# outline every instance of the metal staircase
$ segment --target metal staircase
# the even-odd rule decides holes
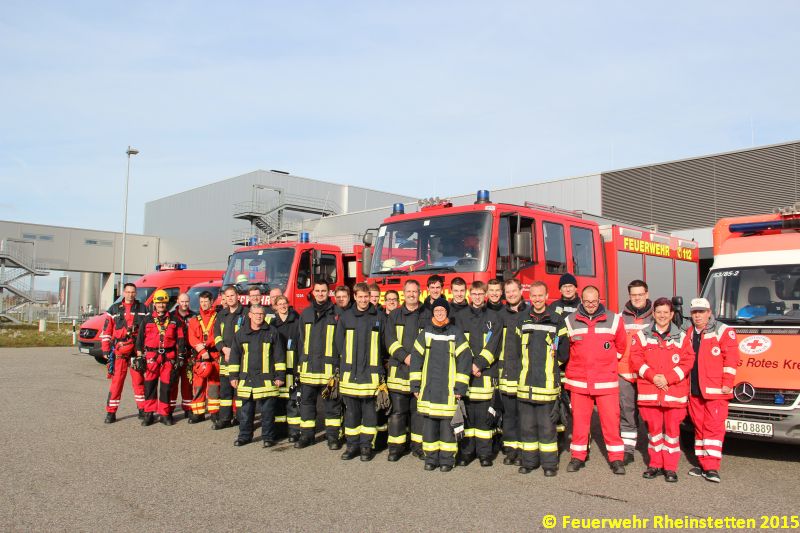
[[[17,323],[21,321],[16,317],[24,315],[23,308],[32,304],[42,304],[47,302],[47,291],[34,291],[34,281],[36,276],[45,276],[49,274],[46,265],[35,260],[35,246],[33,242],[14,239],[0,240],[0,321],[4,320]]]
[[[287,213],[297,213],[322,217],[337,214],[340,210],[335,204],[321,199],[296,195],[284,194],[282,190],[275,188],[267,188],[277,193],[276,199],[269,201],[251,201],[234,204],[234,218],[250,222],[251,228],[250,232],[237,231],[233,237],[233,245],[240,245],[253,244],[252,238],[260,244],[284,241],[296,238],[300,233],[302,226],[301,221],[287,217]]]

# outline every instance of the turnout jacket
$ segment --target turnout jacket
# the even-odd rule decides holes
[[[240,303],[235,311],[231,312],[227,306],[219,312],[215,321],[214,327],[215,343],[217,349],[220,354],[219,360],[221,376],[228,376],[228,366],[222,353],[224,347],[232,348],[234,335],[243,324],[249,320],[244,311],[244,308]]]
[[[664,337],[655,330],[655,323],[641,329],[631,338],[630,361],[632,370],[638,374],[637,387],[637,403],[643,406],[686,407],[688,403],[689,389],[688,377],[694,362],[693,352],[684,332],[675,323],[670,323],[670,328]],[[652,379],[659,374],[664,375],[668,384],[668,390],[664,391],[655,386]]]
[[[565,322],[570,340],[570,351],[569,362],[566,367],[566,376],[564,382],[567,389],[578,393],[596,395],[617,394],[619,386],[618,379],[618,361],[627,346],[627,338],[624,326],[619,315],[610,312],[601,304],[593,316],[589,316],[581,303],[576,311],[566,317]]]
[[[257,329],[252,329],[249,320],[234,335],[228,367],[229,376],[231,380],[239,380],[236,390],[237,397],[258,399],[278,396],[279,390],[273,381],[278,380],[285,381],[286,373],[286,361],[284,349],[277,330],[274,326],[264,323]]]
[[[440,327],[433,325],[429,320],[415,340],[412,356],[410,377],[411,391],[418,394],[417,408],[419,413],[434,418],[452,418],[456,410],[456,395],[465,396],[468,390],[470,372],[473,359],[469,345],[461,329],[451,323]]]
[[[653,321],[652,314],[652,303],[648,299],[645,306],[642,310],[634,308],[629,301],[625,305],[621,315],[625,328],[628,340],[628,346],[618,364],[618,372],[620,377],[630,382],[636,382],[637,378],[637,372],[631,367],[630,358],[631,340],[639,331],[647,327]]]
[[[421,311],[421,305],[412,311],[403,305],[390,312],[387,319],[385,337],[385,343],[389,357],[387,383],[388,389],[394,392],[410,393],[410,366],[405,364],[405,359],[413,352],[414,344],[422,328]]]
[[[521,365],[516,393],[518,400],[536,403],[544,403],[558,400],[560,393],[560,376],[559,365],[565,363],[569,357],[569,338],[564,320],[560,315],[551,314],[547,309],[539,315],[531,311],[514,333],[519,340]]]
[[[498,313],[502,327],[502,336],[499,360],[499,388],[502,393],[512,396],[517,395],[517,380],[521,369],[520,354],[520,340],[517,334],[517,330],[530,313],[532,307],[523,300],[515,312],[507,303]]]
[[[271,323],[277,330],[281,344],[285,350],[286,364],[286,377],[284,386],[281,387],[280,396],[285,398],[289,398],[289,391],[295,387],[298,383],[299,353],[298,348],[300,341],[300,315],[290,306],[286,320],[282,320],[277,312]]]
[[[473,358],[473,362],[481,371],[481,377],[472,376],[467,396],[474,401],[484,401],[493,399],[494,383],[498,377],[497,357],[499,353],[502,340],[502,328],[499,316],[494,312],[485,307],[477,308],[471,306],[458,314],[456,325],[461,329],[469,344]]]
[[[733,388],[740,355],[734,329],[712,319],[701,333],[699,352],[695,354],[692,344],[692,339],[697,333],[693,324],[687,333],[687,342],[692,353],[697,360],[692,363],[696,366],[698,377],[701,396],[707,400],[714,399],[732,399],[732,393],[723,394],[721,388],[725,386]]]
[[[564,317],[576,311],[580,303],[580,299],[577,295],[572,299],[567,300],[562,297],[554,301],[547,307],[551,315],[556,315]]]
[[[326,385],[328,380],[339,367],[338,352],[334,342],[336,322],[337,323],[336,307],[329,299],[321,305],[314,302],[300,314],[298,350],[299,348],[299,355],[300,382],[308,385]]]
[[[185,343],[185,339],[183,335],[183,331],[169,313],[159,316],[154,310],[153,313],[148,315],[144,320],[139,329],[136,342],[136,349],[138,352],[149,353],[163,351],[166,358],[171,360],[176,357],[176,350],[182,353]]]
[[[101,340],[101,346],[103,354],[107,356],[110,352],[113,344],[125,340],[129,338],[135,340],[139,329],[143,321],[149,313],[147,307],[142,303],[137,300],[128,305],[123,300],[110,306],[108,310],[103,329],[100,336]]]
[[[379,311],[373,304],[369,304],[368,309],[361,311],[354,305],[341,314],[335,330],[335,342],[339,356],[340,379],[339,388],[341,394],[345,396],[362,397],[371,397],[375,395],[378,386],[383,379],[385,374],[383,357],[384,351],[382,344],[386,318],[385,313]]]

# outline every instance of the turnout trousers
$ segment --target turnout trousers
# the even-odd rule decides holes
[[[690,394],[688,408],[695,430],[695,454],[703,470],[719,470],[722,456],[722,450],[725,433],[725,423],[728,413],[728,399],[707,400]]]
[[[506,452],[511,455],[515,459],[520,449],[519,420],[518,401],[516,397],[501,392],[501,399],[503,407],[502,441]]]
[[[422,449],[425,455],[425,463],[437,466],[455,466],[455,457],[458,447],[450,422],[450,418],[438,418],[427,416],[423,416],[423,435]]]
[[[636,448],[636,444],[638,433],[637,390],[636,384],[625,380],[620,377],[618,380],[619,385],[620,417],[620,432],[624,447],[625,453],[634,453]]]
[[[375,409],[375,396],[361,397],[343,396],[344,408],[344,431],[348,450],[361,449],[372,449],[378,431],[377,428],[378,414]]]
[[[572,412],[572,440],[570,448],[572,458],[584,461],[587,455],[591,421],[594,405],[597,405],[601,426],[609,461],[623,460],[624,454],[624,446],[620,434],[619,394],[615,393],[603,395],[593,395],[585,394],[572,390],[571,394]]]
[[[326,385],[316,385],[300,384],[300,424],[301,434],[305,437],[313,439],[315,434],[317,411],[317,400]],[[329,442],[338,441],[341,437],[342,413],[342,404],[340,399],[338,400],[324,400],[326,437]]]
[[[262,437],[263,441],[272,441],[276,440],[274,419],[275,415],[275,408],[278,397],[269,397],[256,400],[251,397],[249,398],[236,398],[237,411],[237,415],[239,422],[239,433],[238,440],[252,441],[254,429],[254,422],[256,407],[260,408],[261,413]]]
[[[489,424],[489,408],[492,404],[492,400],[487,400],[475,401],[467,399],[465,405],[467,413],[468,423],[467,427],[464,432],[464,437],[461,441],[461,452],[464,457],[470,459],[477,456],[480,459],[487,459],[491,458],[493,451],[493,437],[494,433]]]
[[[529,402],[519,401],[518,406],[520,446],[522,466],[528,468],[535,468],[539,467],[556,469],[558,465],[558,450],[556,426],[549,417],[553,406],[552,402],[538,404]]]
[[[649,466],[670,471],[677,471],[680,456],[680,425],[686,414],[686,408],[674,408],[654,406],[640,406],[639,411],[647,427],[649,444],[648,444]]]
[[[192,401],[190,405],[191,411],[194,415],[203,415],[207,413],[213,417],[217,416],[219,409],[219,393],[220,385],[219,381],[218,364],[214,363],[211,372],[208,377],[201,377],[195,374],[192,383],[193,392]]]
[[[116,413],[121,400],[123,387],[127,373],[130,369],[131,383],[135,402],[138,409],[144,409],[145,400],[144,383],[144,373],[133,370],[130,365],[131,360],[130,357],[119,357],[115,359],[114,367],[114,373],[111,378],[106,408],[106,411],[110,413]]]
[[[152,351],[148,351],[144,354],[147,359],[146,369],[144,373],[144,384],[145,394],[144,411],[147,413],[157,413],[158,415],[165,416],[172,414],[171,397],[173,360],[166,357],[167,353],[161,354]]]
[[[191,405],[193,397],[193,392],[191,367],[190,365],[188,371],[185,365],[179,372],[171,391],[171,406],[173,410],[176,406],[178,393],[180,390],[181,400],[181,408],[187,416],[191,411]]]
[[[416,406],[417,399],[412,394],[390,391],[392,406],[388,421],[388,443],[390,450],[403,451],[410,445],[410,450],[421,449],[423,418],[417,411]]]

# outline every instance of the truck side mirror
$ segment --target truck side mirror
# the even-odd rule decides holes
[[[371,246],[365,246],[362,250],[361,255],[362,253],[361,260],[362,273],[364,277],[369,277],[371,270],[372,254],[372,250]]]
[[[528,232],[519,232],[514,234],[513,238],[514,244],[514,252],[513,254],[515,258],[527,261],[533,261],[533,252],[532,233]]]
[[[367,231],[368,232],[365,232],[362,238],[362,241],[365,247],[371,247],[373,244],[373,235],[371,232]]]
[[[673,296],[671,300],[674,307],[682,307],[683,305],[683,300],[682,296]]]

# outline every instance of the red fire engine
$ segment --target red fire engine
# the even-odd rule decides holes
[[[379,227],[374,244],[366,236],[362,262],[368,281],[378,283],[382,290],[395,289],[402,295],[402,284],[409,278],[417,279],[424,290],[426,278],[433,273],[444,276],[446,289],[454,277],[461,276],[468,283],[474,280],[519,278],[523,285],[523,294],[527,299],[529,284],[535,280],[543,280],[548,286],[551,301],[559,297],[558,280],[563,273],[571,272],[577,279],[580,287],[593,285],[599,288],[602,301],[616,311],[627,301],[627,283],[636,278],[648,281],[652,297],[678,295],[688,299],[697,295],[699,250],[696,243],[656,232],[612,223],[604,224],[581,213],[528,203],[521,205],[491,203],[488,191],[479,191],[475,204],[454,207],[448,200],[422,200],[419,212],[405,213],[403,204],[394,204],[392,215]]]

